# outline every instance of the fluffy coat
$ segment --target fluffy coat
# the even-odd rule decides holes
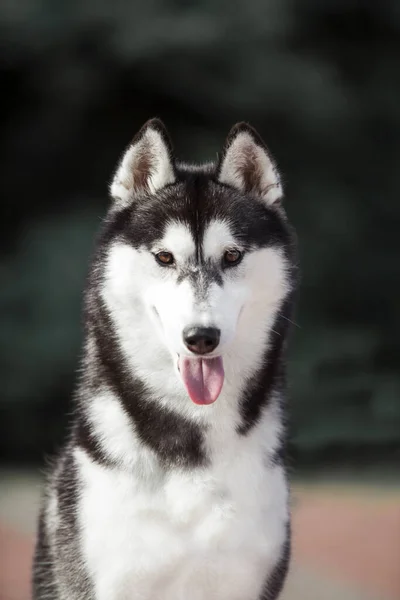
[[[241,123],[231,130],[217,165],[190,166],[176,162],[164,124],[154,118],[143,127],[122,156],[110,188],[112,203],[98,239],[89,274],[84,305],[85,340],[83,362],[75,400],[74,416],[67,442],[49,474],[40,517],[33,573],[33,598],[41,600],[276,600],[284,583],[290,555],[290,525],[289,492],[285,467],[285,349],[296,284],[297,266],[294,235],[283,210],[281,180],[264,142],[250,126]],[[204,388],[218,376],[223,388],[211,404],[191,402],[194,383],[183,377],[183,366],[201,365]],[[182,333],[189,327],[212,328],[218,332],[218,346],[205,358],[192,353]],[[219,371],[206,376],[205,368],[218,363]]]

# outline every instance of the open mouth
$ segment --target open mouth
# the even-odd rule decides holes
[[[224,381],[224,370],[222,357],[207,358],[178,356],[178,368],[184,385],[191,399],[195,404],[202,405],[211,404],[216,401],[221,392]]]

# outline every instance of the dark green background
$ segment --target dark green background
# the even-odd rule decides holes
[[[259,0],[182,2],[178,0],[119,3],[96,0],[33,3],[28,1],[3,4],[0,10],[2,96],[1,101],[1,136],[0,377],[0,449],[2,460],[37,460],[62,439],[78,361],[81,337],[80,310],[82,288],[93,237],[107,206],[107,183],[122,149],[145,120],[157,115],[167,123],[180,158],[203,161],[216,156],[231,125],[238,120],[249,120],[264,137],[280,165],[287,192],[287,211],[298,232],[303,279],[291,348],[292,457],[301,464],[364,462],[371,464],[398,461],[400,441],[399,304],[400,246],[400,2],[384,2]]]

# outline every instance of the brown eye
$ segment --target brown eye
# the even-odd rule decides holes
[[[223,259],[226,266],[233,266],[239,264],[243,256],[243,254],[238,250],[236,249],[226,250],[223,256]]]
[[[158,263],[164,266],[168,266],[173,264],[174,262],[174,258],[172,254],[173,253],[165,252],[163,251],[156,254],[155,257]]]

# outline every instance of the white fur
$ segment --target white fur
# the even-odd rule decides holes
[[[46,508],[46,517],[45,521],[46,525],[46,532],[49,537],[54,544],[56,533],[59,527],[59,520],[58,501],[57,492],[51,485],[48,494],[48,500]]]
[[[153,248],[153,252],[168,251],[173,251],[174,258],[178,264],[182,264],[193,256],[196,250],[195,242],[191,233],[187,227],[181,223],[171,222],[168,227],[167,227],[163,237],[157,245]]]
[[[133,423],[129,418],[120,402],[111,391],[105,387],[93,400],[88,410],[89,421],[99,440],[104,454],[115,463],[121,467],[130,470],[135,469],[143,477],[153,477],[159,468],[154,453],[140,442],[135,432]]]
[[[197,302],[188,280],[177,283],[179,268],[188,266],[195,249],[190,232],[183,224],[171,223],[158,249],[173,252],[176,262],[175,268],[161,268],[147,249],[136,250],[120,242],[114,244],[109,252],[102,296],[110,311],[128,367],[141,377],[151,392],[150,402],[160,403],[194,421],[205,424],[205,442],[210,465],[193,471],[159,469],[156,455],[141,443],[131,422],[111,390],[105,388],[93,401],[89,409],[90,422],[101,442],[103,451],[120,465],[113,470],[94,463],[82,449],[74,450],[83,486],[77,513],[80,518],[84,556],[95,585],[96,600],[244,600],[258,600],[262,587],[277,561],[285,538],[288,513],[287,487],[283,468],[267,463],[278,444],[282,426],[277,402],[271,401],[258,422],[246,436],[238,435],[237,428],[240,423],[239,402],[242,386],[260,364],[271,327],[281,301],[288,291],[285,258],[280,250],[269,248],[249,253],[238,267],[225,272],[223,286],[211,285],[205,300]],[[196,406],[189,398],[175,367],[177,354],[186,352],[181,340],[184,327],[199,322],[213,324],[221,329],[221,345],[216,351],[224,357],[225,381],[220,398],[210,406]],[[205,233],[203,251],[207,258],[220,262],[223,251],[233,243],[229,223],[213,222]]]
[[[173,253],[177,262],[177,269],[160,267],[148,250],[136,250],[126,244],[118,243],[112,246],[108,259],[107,271],[103,297],[111,312],[127,360],[133,369],[150,387],[161,402],[190,413],[203,419],[205,410],[188,402],[187,393],[178,374],[171,376],[171,368],[176,362],[177,354],[189,354],[182,341],[182,333],[185,327],[200,324],[217,326],[221,331],[221,344],[215,353],[223,353],[226,376],[221,398],[231,402],[236,398],[243,382],[259,365],[268,334],[280,303],[288,291],[285,260],[281,251],[275,248],[266,248],[249,253],[235,270],[228,271],[222,287],[215,284],[210,288],[206,302],[196,303],[189,281],[185,280],[178,286],[176,279],[180,260],[184,265],[194,250],[193,242],[185,225],[174,223],[168,228],[159,246]],[[220,261],[224,246],[216,240],[224,229],[227,241],[233,239],[225,223],[212,223],[205,235],[205,251],[209,257],[211,249],[216,261]],[[182,245],[186,239],[187,246]]]
[[[257,182],[255,191],[265,200],[268,205],[271,205],[281,198],[283,193],[279,175],[271,159],[263,148],[256,143],[250,133],[242,131],[234,138],[227,151],[221,166],[219,180],[223,183],[231,186],[243,191],[245,188],[245,182],[243,173],[244,169],[249,162],[257,165],[260,178]]]
[[[206,259],[213,258],[222,256],[224,251],[233,247],[237,248],[237,244],[233,239],[228,223],[222,220],[213,220],[208,226],[204,234],[203,245],[203,252]]]
[[[168,149],[160,133],[150,125],[139,140],[127,149],[121,161],[110,187],[111,196],[118,201],[121,206],[125,206],[129,204],[138,188],[138,183],[135,179],[134,174],[137,165],[145,156],[149,164],[149,169],[146,181],[146,187],[150,193],[154,193],[163,187],[174,182],[175,178],[173,168]]]
[[[219,452],[214,454],[211,467],[193,472],[174,471],[147,479],[141,470],[112,471],[96,464],[81,450],[75,451],[84,485],[79,509],[85,558],[94,581],[97,600],[127,600],[134,597],[143,600],[202,600],[208,598],[219,600],[257,599],[269,573],[274,567],[285,536],[285,523],[287,519],[287,488],[282,467],[266,469],[265,452],[270,442],[268,432],[274,429],[269,421],[274,416],[267,411],[262,422],[249,437],[239,437],[232,432],[218,441]]]

